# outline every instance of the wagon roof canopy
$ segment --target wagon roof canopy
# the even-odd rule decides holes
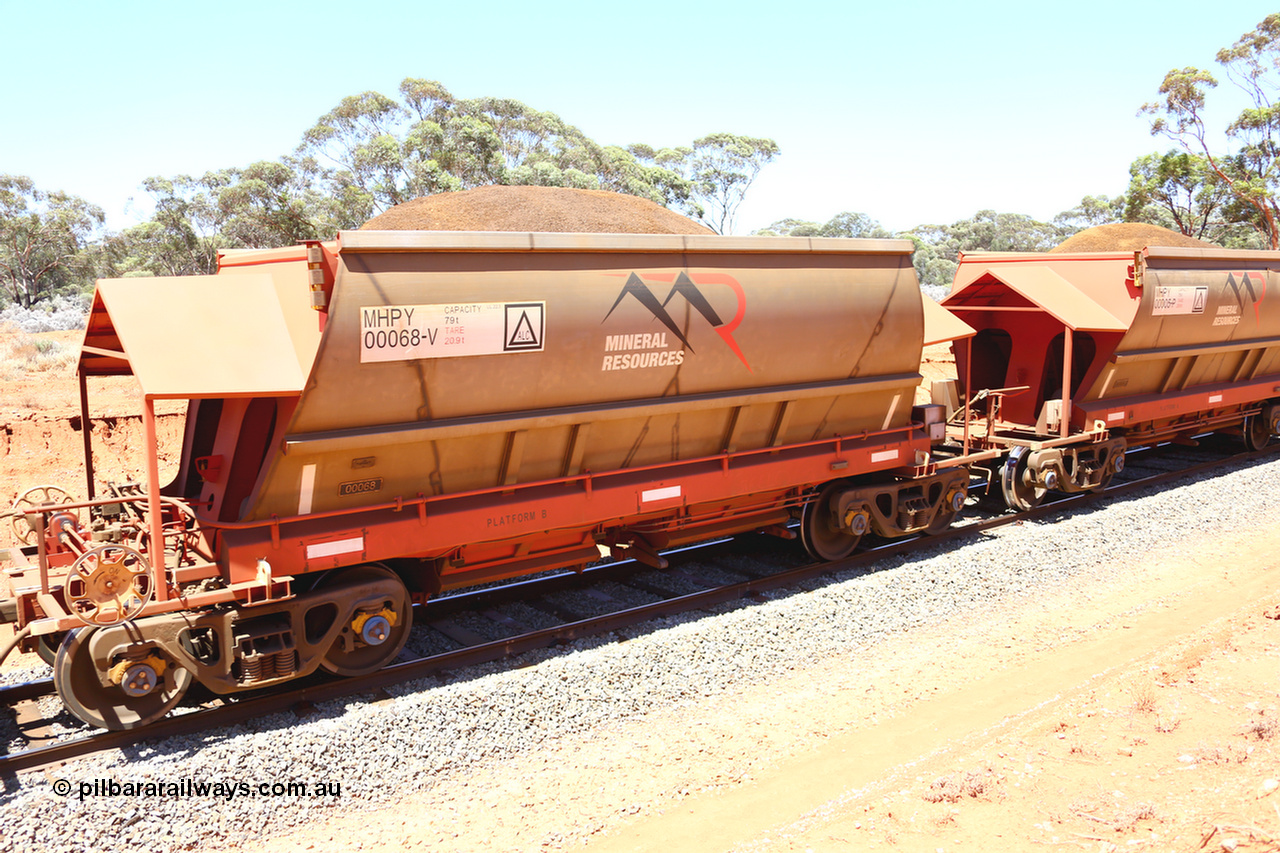
[[[80,371],[89,376],[135,375],[146,397],[182,399],[235,396],[283,396],[299,394],[305,382],[304,353],[295,348],[277,290],[270,275],[249,274],[232,276],[182,276],[160,280],[148,278],[99,280],[80,355]]]
[[[924,347],[976,335],[976,330],[951,312],[941,306],[927,295],[922,293],[922,300],[924,311]]]
[[[946,298],[941,304],[952,311],[979,311],[985,307],[1026,306],[1038,307],[1075,331],[1126,331],[1129,327],[1086,293],[1047,266],[1028,264],[1002,264],[987,268],[970,283]]]

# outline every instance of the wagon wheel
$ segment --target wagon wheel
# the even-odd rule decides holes
[[[1103,474],[1098,485],[1093,488],[1092,491],[1099,493],[1106,489],[1116,474],[1124,470],[1125,462],[1125,448],[1122,446],[1114,449],[1107,461]]]
[[[957,488],[951,490],[946,497],[943,505],[939,507],[937,515],[932,523],[925,529],[925,533],[935,535],[946,531],[963,508],[968,493]]]
[[[65,489],[55,485],[40,485],[29,489],[18,496],[13,505],[12,528],[17,539],[24,545],[35,545],[36,531],[27,519],[24,510],[35,508],[55,506],[76,501]],[[75,518],[77,525],[81,522],[79,509],[63,511]]]
[[[856,534],[838,526],[833,516],[832,502],[844,487],[841,483],[830,483],[804,505],[800,526],[802,543],[809,554],[815,559],[825,561],[834,561],[846,558],[853,553],[866,530],[866,520],[863,515]]]
[[[64,595],[69,610],[87,625],[102,627],[116,625],[137,617],[152,597],[150,567],[147,561],[137,550],[124,545],[104,544],[85,552],[72,564],[64,583]]]
[[[51,666],[54,665],[57,653],[66,635],[65,631],[42,635],[36,638],[36,653],[43,661]]]
[[[1026,447],[1016,447],[1010,453],[1001,470],[1001,484],[1003,496],[1008,507],[1017,511],[1027,511],[1039,505],[1047,493],[1047,489],[1031,480]]]
[[[58,652],[54,664],[54,685],[63,703],[75,716],[89,725],[112,730],[134,729],[146,725],[163,716],[177,704],[193,681],[193,673],[152,651],[139,660],[125,663],[120,670],[120,684],[103,685],[90,650],[90,643],[98,628],[86,627],[69,631]]]
[[[1270,443],[1271,435],[1271,426],[1261,414],[1246,416],[1242,428],[1242,438],[1245,448],[1250,451],[1261,450]]]
[[[327,573],[316,585],[316,590],[342,585],[394,579],[398,588],[377,606],[363,607],[355,613],[351,622],[343,626],[322,660],[321,667],[327,672],[346,677],[364,675],[377,671],[393,661],[403,648],[412,625],[412,607],[407,590],[398,575],[385,567],[374,565],[362,565]]]

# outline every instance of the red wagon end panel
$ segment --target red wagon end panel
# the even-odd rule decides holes
[[[943,304],[978,330],[970,345],[956,352],[959,376],[969,375],[972,388],[1027,387],[1027,391],[1011,395],[1004,404],[1003,417],[1010,422],[1034,425],[1046,401],[1062,398],[1063,364],[1068,329],[1072,335],[1071,396],[1078,399],[1082,390],[1087,391],[1126,329],[1126,323],[1095,297],[1101,276],[1124,274],[1124,267],[1115,261],[1063,267],[1063,262],[1042,262],[1042,256],[1018,256],[994,261],[986,254],[964,264],[957,276],[957,286]],[[1113,299],[1105,300],[1125,315],[1124,304]],[[1076,287],[1075,279],[1086,283]]]

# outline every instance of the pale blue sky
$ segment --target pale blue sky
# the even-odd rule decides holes
[[[0,172],[30,175],[43,189],[64,189],[102,205],[113,228],[135,223],[148,211],[142,179],[244,165],[288,153],[312,123],[345,96],[372,89],[392,96],[405,76],[437,79],[459,97],[503,96],[556,113],[602,143],[675,146],[719,130],[777,139],[783,155],[763,171],[739,214],[738,234],[786,216],[823,221],[844,209],[867,213],[892,229],[956,221],[985,208],[1049,218],[1090,194],[1118,194],[1128,183],[1127,166],[1136,156],[1167,147],[1135,113],[1173,66],[1215,67],[1212,58],[1275,9],[1241,1],[1121,0],[1047,4],[1020,2],[799,2],[759,4],[658,0],[649,3],[387,2],[77,2],[0,0],[4,72],[0,95]],[[1224,83],[1209,103],[1222,127],[1239,107]]]

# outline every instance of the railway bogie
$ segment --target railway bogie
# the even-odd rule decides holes
[[[89,724],[117,730],[142,726],[170,711],[194,681],[221,696],[285,682],[321,670],[343,676],[365,675],[391,663],[403,648],[412,622],[412,606],[402,578],[382,565],[359,565],[325,574],[312,590],[255,606],[212,608],[196,612],[182,610],[126,620],[109,626],[73,628],[65,634],[53,661],[55,687],[69,710]]]
[[[890,539],[921,533],[937,533],[946,529],[962,509],[968,495],[969,473],[965,468],[954,467],[910,478],[874,477],[864,482],[859,479],[834,481],[825,485],[804,506],[801,521],[801,538],[806,549],[815,559],[831,561],[848,557],[867,533]]]

